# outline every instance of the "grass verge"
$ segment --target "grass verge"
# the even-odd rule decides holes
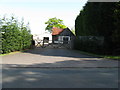
[[[20,52],[22,51],[14,51],[16,52],[12,52],[5,54],[0,54],[0,56],[10,55],[11,54],[15,54]]]
[[[98,57],[110,59],[120,60],[120,56],[115,56],[109,55],[111,56],[107,55],[100,55],[87,52],[82,51],[78,51],[82,54],[85,54],[86,55]]]
[[[0,56],[10,55],[13,54],[20,53],[31,49],[24,49],[26,50],[16,51],[5,54],[0,54]]]

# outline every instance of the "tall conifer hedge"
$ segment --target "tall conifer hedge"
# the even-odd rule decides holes
[[[75,21],[75,31],[77,36],[91,36],[102,37],[100,36],[104,37],[104,42],[102,46],[102,48],[98,46],[97,47],[102,49],[101,52],[101,53],[105,52],[104,53],[110,54],[114,53],[115,50],[119,48],[120,48],[120,2],[87,2],[85,6],[84,5],[83,10],[81,10],[79,15],[77,17]],[[97,51],[97,50],[93,44],[93,48],[91,44],[91,48],[94,51],[99,52],[101,51]],[[78,46],[75,47],[78,49],[82,49],[78,47],[81,45],[82,48],[81,42]],[[87,48],[86,49],[86,50],[90,51],[92,51],[87,49],[90,49],[90,47],[89,47]]]

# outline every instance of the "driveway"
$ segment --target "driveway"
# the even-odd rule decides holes
[[[2,61],[3,69],[2,67],[3,73],[2,72],[3,78],[3,88],[50,88],[118,88],[118,61],[105,59],[101,58],[84,55],[79,53],[79,51],[66,49],[51,49],[47,48],[41,49],[42,48],[37,48],[35,49],[26,51],[22,53],[18,53],[4,56],[2,57]]]

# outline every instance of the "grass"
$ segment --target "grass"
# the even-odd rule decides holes
[[[4,54],[0,54],[0,56],[2,56],[14,54],[23,52],[27,50],[30,50],[28,49],[24,49],[26,50],[16,51]]]
[[[12,52],[5,54],[0,54],[0,56],[10,55],[11,54],[15,54],[20,52],[22,51],[14,51],[16,52]]]
[[[116,59],[120,60],[120,56],[104,56],[104,58],[115,59]]]
[[[99,57],[103,58],[112,59],[120,60],[120,56],[116,56],[108,55],[100,55],[87,52],[81,51],[79,51],[80,53],[92,56]]]

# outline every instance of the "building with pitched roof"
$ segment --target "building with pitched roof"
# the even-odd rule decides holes
[[[75,37],[75,36],[69,28],[62,29],[55,27],[53,27],[52,30],[52,43],[55,43],[53,44],[58,43],[67,44],[72,43]]]

